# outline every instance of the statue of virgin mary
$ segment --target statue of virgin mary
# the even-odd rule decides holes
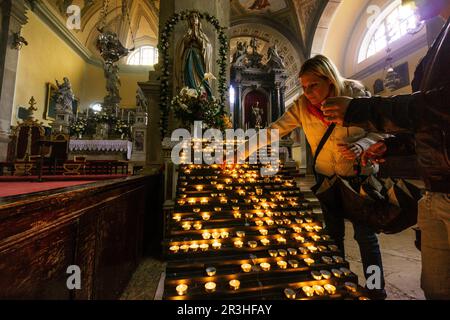
[[[205,73],[212,72],[212,47],[207,35],[203,32],[200,20],[199,13],[193,11],[188,18],[188,30],[177,46],[175,68],[176,83],[179,90],[186,86],[190,88],[197,89],[201,87],[205,90],[209,97],[212,97],[212,90],[210,85],[207,80],[203,81]]]

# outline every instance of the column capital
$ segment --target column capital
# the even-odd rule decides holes
[[[26,15],[27,7],[24,0],[7,0],[3,2],[3,15],[8,16],[16,21],[21,26],[25,25],[28,21],[28,19]]]

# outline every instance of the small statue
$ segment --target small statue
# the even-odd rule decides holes
[[[255,117],[255,128],[257,129],[261,129],[262,127],[262,116],[264,112],[264,110],[263,109],[259,107],[259,100],[258,102],[257,100],[256,105],[252,106],[252,111]]]
[[[274,44],[274,45],[268,48],[268,53],[267,51],[268,56],[268,60],[267,64],[270,66],[275,67],[273,68],[285,69],[285,65],[283,59],[283,57],[279,55],[276,44]]]
[[[119,60],[123,57],[128,55],[135,48],[129,49],[125,48],[121,43],[116,33],[109,31],[105,31],[101,28],[97,30],[101,33],[100,34],[97,40],[96,46],[100,53],[106,64],[113,64]]]
[[[252,52],[248,57],[248,66],[251,67],[256,68],[260,68],[262,65],[261,61],[263,56],[257,51],[258,41],[255,37],[253,37],[250,42],[250,47],[252,48]]]
[[[234,53],[232,61],[232,64],[239,66],[243,65],[244,64],[243,62],[246,57],[248,47],[247,42],[242,42],[238,41],[237,46],[236,52]]]
[[[121,84],[121,82],[118,74],[119,68],[117,65],[113,64],[105,64],[104,69],[104,73],[106,80],[106,89],[108,93],[108,100],[114,104],[117,103],[120,103],[121,97],[120,98],[119,88]]]
[[[63,82],[64,83],[60,84],[57,79],[56,82],[58,89],[55,94],[54,97],[56,104],[56,113],[66,113],[73,114],[73,110],[72,108],[74,99],[75,99],[69,79],[66,77],[63,78]]]

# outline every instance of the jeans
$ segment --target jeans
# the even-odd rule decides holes
[[[380,291],[384,292],[385,283],[384,276],[381,253],[377,237],[374,231],[373,231],[367,226],[362,224],[352,223],[354,231],[354,238],[357,242],[359,246],[361,258],[366,279],[372,274],[367,272],[367,268],[372,265],[375,265],[379,267],[381,272],[381,277],[380,281],[381,285]],[[325,222],[325,231],[335,240],[336,244],[345,257],[344,239],[345,233],[345,225],[340,203],[326,203],[320,202]],[[318,178],[319,184],[324,177],[319,174]],[[378,291],[374,289],[373,292]]]
[[[421,286],[427,299],[450,299],[450,194],[427,192],[419,202],[418,225],[421,231],[421,245],[422,265]]]

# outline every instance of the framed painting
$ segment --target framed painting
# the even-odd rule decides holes
[[[44,113],[43,118],[47,120],[55,120],[56,110],[56,103],[53,98],[53,97],[57,90],[58,89],[56,85],[51,83],[46,83],[46,96]]]

